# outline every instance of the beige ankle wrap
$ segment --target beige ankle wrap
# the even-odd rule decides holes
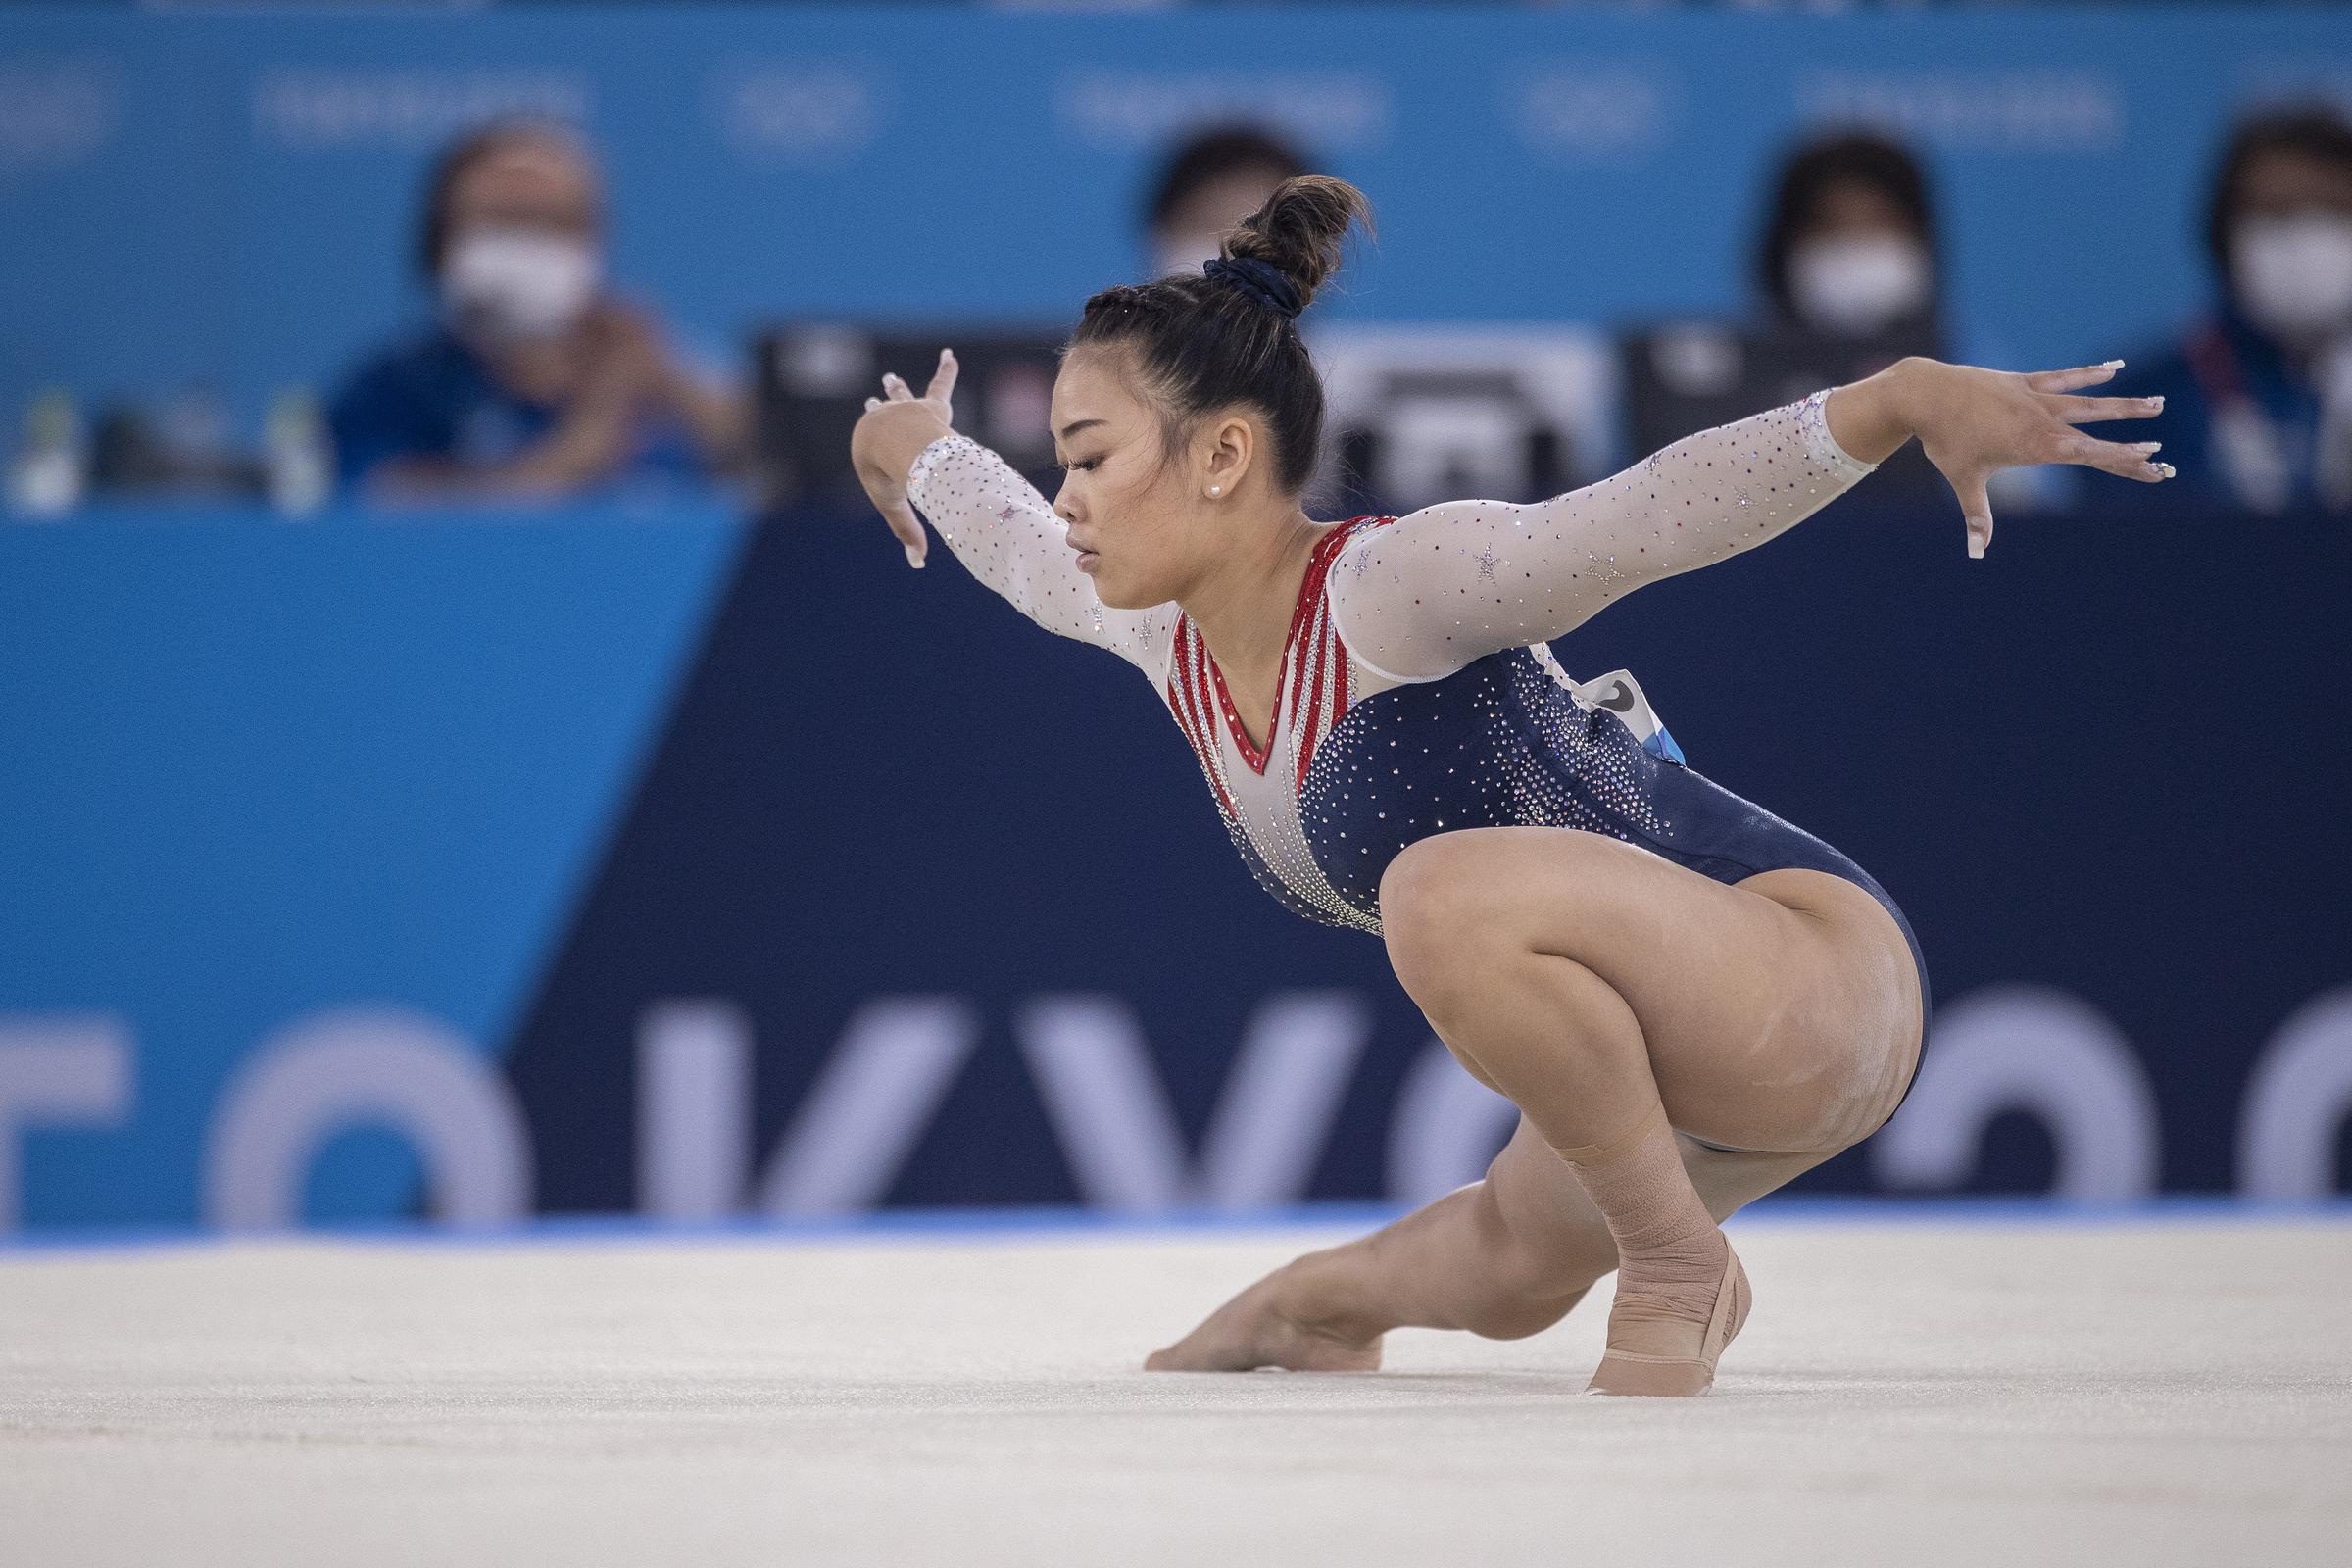
[[[1621,1326],[1640,1320],[1669,1319],[1691,1326],[1693,1345],[1706,1328],[1723,1277],[1727,1243],[1686,1174],[1674,1134],[1661,1107],[1654,1106],[1631,1128],[1605,1143],[1556,1151],[1569,1162],[1606,1221],[1619,1252],[1620,1275],[1611,1319],[1610,1342],[1618,1342]]]

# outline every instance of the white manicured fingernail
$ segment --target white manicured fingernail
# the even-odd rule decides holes
[[[2154,466],[2165,479],[2176,477],[2176,469],[2172,465],[2167,463]]]
[[[906,546],[905,551],[907,562],[910,567],[917,569],[923,568],[925,562],[923,556],[917,552],[913,546]]]
[[[1971,560],[1982,559],[1984,553],[1984,543],[1983,538],[1973,527],[1968,533],[1968,554]]]
[[[2160,412],[2165,406],[2165,397],[2158,395],[2147,400],[2151,408]]]
[[[2137,444],[2137,449],[2145,454],[2152,455],[2162,449],[2162,443],[2157,441],[2151,441]]]
[[[2126,362],[2120,358],[2104,363],[2101,368],[2112,370],[2122,368]]]

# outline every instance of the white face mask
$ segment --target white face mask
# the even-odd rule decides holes
[[[2305,343],[2352,325],[2352,220],[2328,211],[2310,209],[2275,217],[2248,217],[2237,221],[2230,243],[2231,274],[2237,299],[2249,318],[2276,337]]]
[[[497,344],[550,337],[571,327],[588,308],[601,281],[601,259],[595,248],[580,238],[540,229],[488,227],[462,231],[449,245],[440,274],[443,304],[453,323],[462,330]]]
[[[1924,249],[1914,241],[1893,235],[1837,236],[1801,242],[1790,253],[1788,277],[1793,304],[1802,318],[1817,328],[1843,336],[1868,336],[1924,308],[1930,300],[1931,270]]]
[[[1153,277],[1164,277],[1175,273],[1200,271],[1207,262],[1220,254],[1223,235],[1218,233],[1177,233],[1158,238],[1153,244]]]

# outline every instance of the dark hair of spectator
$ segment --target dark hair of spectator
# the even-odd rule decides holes
[[[1851,181],[1869,184],[1883,192],[1902,211],[1929,255],[1931,268],[1939,276],[1936,229],[1925,174],[1910,151],[1885,136],[1867,131],[1848,131],[1819,139],[1793,152],[1781,170],[1758,255],[1759,276],[1766,296],[1785,318],[1796,315],[1788,277],[1789,259],[1797,239],[1812,225],[1823,194],[1835,184]]]
[[[1172,456],[1194,419],[1218,410],[1245,406],[1258,414],[1268,429],[1274,474],[1285,494],[1301,493],[1315,470],[1324,417],[1324,387],[1293,318],[1227,277],[1183,272],[1144,284],[1111,287],[1090,298],[1069,346],[1129,345],[1146,394],[1163,410],[1164,450]],[[1332,177],[1307,175],[1289,179],[1225,239],[1223,257],[1259,260],[1279,270],[1305,303],[1340,265],[1345,237],[1358,222],[1370,229],[1370,203],[1352,184]]]
[[[1182,204],[1203,186],[1240,169],[1263,169],[1284,180],[1309,172],[1308,165],[1297,149],[1263,129],[1239,124],[1215,126],[1198,132],[1176,147],[1153,189],[1144,215],[1147,229],[1157,230]]]
[[[557,142],[569,146],[575,144],[574,132],[559,122],[529,119],[509,119],[492,122],[464,135],[440,153],[427,177],[416,237],[415,259],[420,273],[428,282],[438,276],[451,237],[450,208],[461,179],[487,157],[514,144],[527,142]]]
[[[2352,127],[2336,110],[2322,103],[2281,108],[2250,116],[2237,124],[2217,165],[2206,216],[2206,247],[2220,278],[2229,279],[2229,231],[2242,202],[2244,176],[2258,159],[2276,153],[2293,154],[2352,168]]]

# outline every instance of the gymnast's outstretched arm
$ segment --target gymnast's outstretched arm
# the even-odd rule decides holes
[[[1171,605],[1137,612],[1104,607],[1066,541],[1064,525],[1041,494],[990,448],[953,432],[931,442],[915,460],[906,479],[908,496],[970,572],[1039,624],[1057,634],[1110,648],[1157,679],[1164,671],[1177,612]]]
[[[1171,605],[1137,612],[1104,607],[1066,542],[1066,529],[1047,500],[994,451],[951,429],[948,408],[957,369],[952,353],[943,352],[940,368],[919,400],[895,376],[884,377],[889,398],[869,400],[868,412],[884,417],[862,420],[853,446],[860,475],[914,566],[922,566],[928,543],[914,510],[919,508],[970,573],[1050,632],[1112,649],[1157,681],[1164,673],[1177,612]]]
[[[1336,561],[1329,589],[1336,625],[1357,659],[1396,679],[1439,679],[1492,652],[1560,637],[1632,589],[1744,552],[1784,531],[1847,490],[1914,435],[1951,483],[1968,519],[1971,555],[1981,555],[1992,527],[1984,481],[2000,466],[2073,461],[2151,482],[2171,475],[2170,466],[2150,462],[2155,447],[2094,440],[2072,423],[2153,413],[2146,400],[2079,398],[2072,391],[2107,379],[2121,363],[2023,376],[1911,359],[1869,379],[1687,438],[1609,479],[1532,506],[1471,500],[1435,506],[1356,536]]]

